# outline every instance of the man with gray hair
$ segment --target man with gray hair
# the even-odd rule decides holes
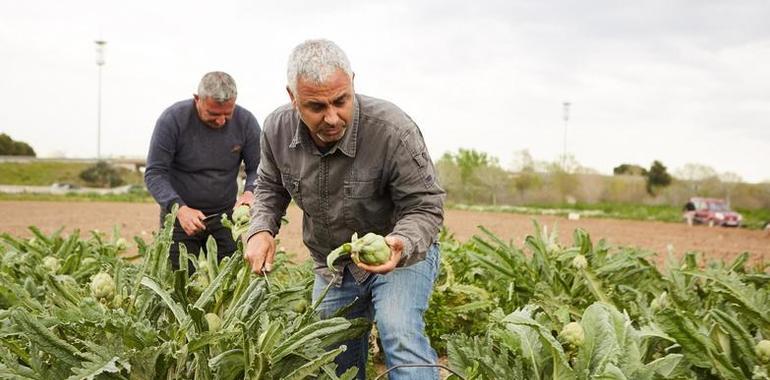
[[[262,154],[255,190],[255,197],[245,256],[255,273],[271,271],[275,253],[275,237],[279,232],[281,218],[292,199],[303,212],[303,239],[315,263],[314,301],[329,284],[333,285],[319,307],[321,317],[331,316],[339,309],[352,304],[345,315],[350,318],[361,317],[376,321],[388,368],[400,367],[389,373],[389,379],[437,379],[436,356],[424,332],[424,317],[440,262],[437,233],[443,221],[443,202],[445,194],[437,182],[435,170],[419,128],[407,114],[390,102],[354,93],[354,75],[345,53],[333,42],[325,40],[309,40],[296,47],[288,60],[287,89],[291,103],[280,107],[266,118],[261,143]],[[326,258],[330,251],[350,240],[354,232],[361,236],[370,232],[383,235],[390,249],[390,259],[383,265],[354,264],[349,258],[337,260],[335,272],[327,269]],[[352,367],[358,367],[358,378],[365,379],[369,335],[345,343],[348,349],[336,358],[339,374]]]
[[[254,182],[259,161],[259,143],[260,127],[254,115],[244,108],[236,105],[237,89],[233,78],[224,72],[211,72],[204,75],[193,98],[177,102],[163,112],[157,121],[150,144],[145,175],[145,182],[149,191],[161,207],[161,222],[174,205],[179,205],[173,233],[173,243],[169,255],[173,269],[178,269],[179,243],[183,243],[188,252],[197,255],[200,249],[206,250],[206,241],[210,235],[216,239],[219,258],[231,255],[237,247],[229,230],[221,225],[221,213],[231,215],[234,207],[243,204],[252,205]],[[243,193],[238,197],[238,176],[242,161],[245,165],[246,180]]]

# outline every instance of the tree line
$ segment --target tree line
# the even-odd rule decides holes
[[[538,205],[573,203],[620,203],[682,205],[692,196],[724,197],[736,206],[753,209],[770,207],[770,183],[751,184],[745,183],[734,173],[719,173],[708,166],[697,164],[688,164],[672,173],[661,161],[655,160],[647,167],[630,163],[616,165],[611,176],[599,174],[596,170],[583,166],[571,155],[552,162],[534,160],[527,150],[516,152],[513,164],[504,169],[497,158],[477,150],[461,148],[455,152],[447,152],[435,163],[443,187],[448,191],[448,202],[458,204],[489,205]]]
[[[35,157],[36,155],[34,149],[28,144],[24,142],[14,140],[8,135],[3,132],[0,136],[0,156],[4,155],[7,156],[30,156]]]

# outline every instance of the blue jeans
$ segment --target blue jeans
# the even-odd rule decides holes
[[[342,285],[338,287],[332,287],[318,308],[321,318],[327,318],[340,308],[358,300],[346,315],[347,319],[363,317],[376,322],[385,356],[385,363],[388,369],[401,364],[437,364],[437,357],[425,333],[424,314],[431,296],[434,282],[439,270],[440,256],[438,245],[434,244],[429,249],[425,260],[407,267],[399,268],[385,275],[372,275],[359,285],[348,271],[344,271]],[[352,366],[359,367],[358,379],[366,379],[366,368],[369,332],[360,337],[346,342],[347,350],[334,359],[340,374]],[[393,370],[388,375],[390,380],[407,379],[439,379],[438,368],[411,367]],[[314,301],[329,283],[320,276],[316,275],[313,293]]]

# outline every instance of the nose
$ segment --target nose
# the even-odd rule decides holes
[[[215,119],[215,123],[219,126],[221,126],[225,124],[226,122],[226,117],[224,116],[220,116]]]
[[[337,110],[333,107],[329,107],[327,111],[324,116],[324,122],[329,125],[334,126],[335,126],[339,123],[340,119]]]

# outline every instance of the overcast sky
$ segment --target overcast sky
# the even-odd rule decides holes
[[[553,161],[562,155],[564,130],[562,103],[572,103],[567,129],[567,151],[583,165],[608,174],[621,162],[647,166],[659,159],[673,172],[690,162],[711,166],[718,172],[734,172],[751,183],[770,179],[770,2],[766,0],[526,1],[513,0],[443,1],[164,1],[1,1],[0,7],[0,131],[32,145],[40,156],[95,157],[96,151],[98,70],[95,61],[94,39],[107,39],[102,94],[102,155],[144,157],[157,116],[172,103],[192,96],[203,73],[218,69],[233,74],[239,87],[238,103],[252,111],[261,123],[270,111],[289,100],[285,90],[285,65],[290,50],[304,39],[324,37],[336,41],[348,54],[356,73],[355,84],[357,92],[390,100],[410,114],[422,130],[433,159],[459,148],[472,148],[496,156],[505,167],[511,165],[516,152],[526,149],[535,159]]]

